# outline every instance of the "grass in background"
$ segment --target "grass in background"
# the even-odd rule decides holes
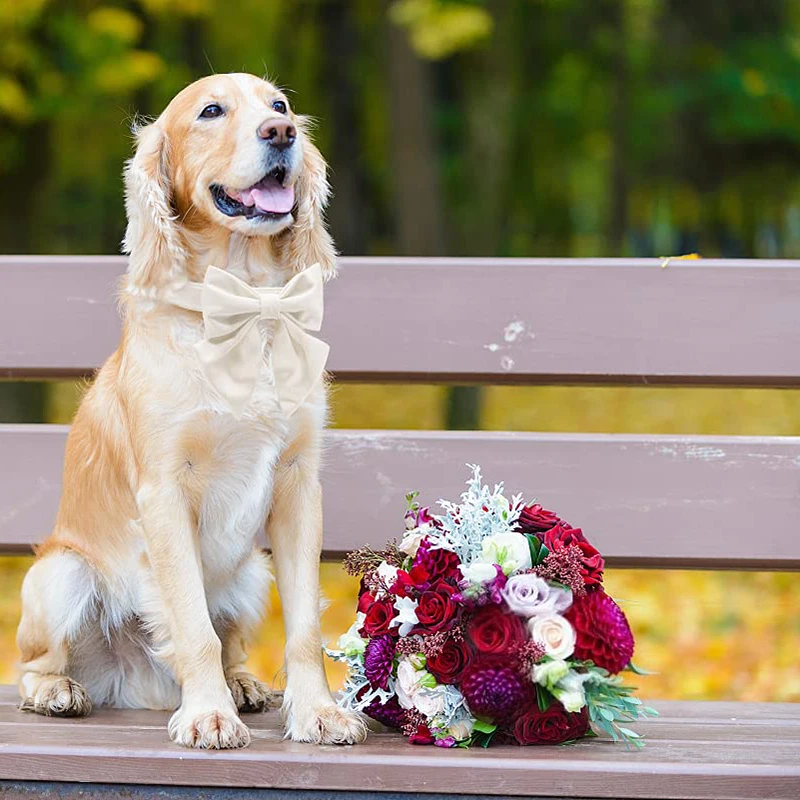
[[[800,575],[775,573],[609,570],[607,590],[621,601],[637,636],[636,663],[659,674],[637,680],[644,698],[800,701],[800,615]],[[489,387],[484,390],[483,428],[495,430],[514,430],[743,435],[800,435],[800,391],[788,390],[643,388]],[[332,397],[334,423],[337,427],[438,429],[444,426],[445,388],[437,386],[341,386],[335,387]],[[14,635],[19,615],[19,586],[30,559],[0,556],[0,682],[12,682],[16,657]],[[332,603],[323,618],[323,635],[332,643],[353,619],[357,584],[337,564],[322,565],[323,590]],[[265,680],[280,683],[283,639],[279,600],[275,593],[250,661],[254,671]],[[48,416],[52,422],[70,422],[79,393],[74,383],[54,383],[48,399]],[[327,664],[333,686],[342,682],[341,665]]]

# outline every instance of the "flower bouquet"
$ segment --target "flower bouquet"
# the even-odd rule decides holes
[[[537,504],[526,505],[520,495],[507,500],[501,483],[492,490],[483,484],[479,467],[475,467],[459,504],[440,500],[443,514],[433,515],[410,494],[404,536],[379,552],[366,547],[349,554],[344,564],[349,573],[362,577],[356,621],[327,654],[350,667],[338,703],[404,732],[414,744],[461,747],[498,741],[523,745],[564,743],[603,731],[614,740],[641,747],[641,736],[626,726],[632,719],[657,713],[637,700],[618,673],[632,667],[634,640],[624,613],[603,590],[604,559],[579,530]]]

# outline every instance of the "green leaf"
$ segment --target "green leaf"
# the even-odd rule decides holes
[[[658,716],[659,712],[653,708],[648,706],[643,706],[641,710],[645,715],[654,716]]]
[[[486,722],[481,720],[476,720],[473,727],[473,730],[478,732],[487,734],[493,732],[497,729],[497,725],[493,723]]]
[[[534,534],[524,534],[528,542],[531,556],[532,566],[536,566],[542,563],[549,554],[549,551],[540,538]]]
[[[626,737],[634,739],[638,739],[642,737],[637,733],[626,727],[618,726],[618,731]]]
[[[616,716],[612,711],[604,707],[600,707],[598,710],[601,716],[610,722],[614,720]]]
[[[489,746],[496,733],[496,726],[495,729],[488,732],[476,731],[474,730],[470,740],[470,744],[479,746],[485,748]]]
[[[553,696],[545,689],[541,685],[536,685],[537,702],[541,712],[547,711],[553,700]]]
[[[657,674],[657,673],[638,667],[631,661],[625,669],[628,670],[638,675],[643,676],[653,675]]]

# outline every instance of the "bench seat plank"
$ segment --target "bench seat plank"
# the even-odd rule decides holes
[[[613,566],[800,569],[800,537],[786,535],[800,517],[800,437],[687,437],[634,435],[371,431],[329,431],[329,450],[324,470],[326,529],[325,548],[329,558],[365,543],[382,546],[389,538],[401,535],[405,492],[422,487],[426,503],[460,495],[469,462],[482,463],[486,480],[513,477],[508,493],[523,490],[585,529]],[[22,552],[49,534],[58,504],[66,427],[38,425],[0,425],[0,549]]]
[[[744,260],[673,261],[663,270],[659,259],[542,259],[394,258],[341,258],[341,275],[327,290],[324,336],[332,348],[330,367],[339,379],[370,381],[482,381],[498,383],[662,383],[800,386],[800,316],[796,312],[796,299],[800,294],[800,262]],[[126,260],[117,256],[1,256],[0,261],[0,376],[88,375],[112,352],[120,336],[114,294]]]
[[[800,725],[797,706],[778,704],[659,703],[663,717],[641,723],[640,730],[649,737],[646,749],[633,753],[604,741],[585,741],[569,747],[541,748],[496,747],[489,750],[443,752],[435,748],[414,748],[392,733],[373,733],[366,744],[354,747],[308,746],[284,741],[277,712],[245,717],[253,732],[253,743],[249,749],[219,753],[187,750],[169,743],[165,728],[168,713],[100,709],[84,720],[47,719],[17,712],[15,689],[0,687],[0,781],[66,781],[301,789],[448,792],[470,794],[600,798],[686,798],[690,800],[740,800],[767,797],[777,800],[795,800],[800,794]],[[675,720],[688,716],[692,724],[678,725]]]

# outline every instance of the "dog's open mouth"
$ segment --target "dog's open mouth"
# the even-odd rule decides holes
[[[216,184],[211,185],[210,190],[216,207],[224,214],[231,217],[241,216],[251,219],[279,219],[292,212],[295,204],[294,185],[285,186],[286,168],[278,167],[271,171],[258,182],[247,189],[239,190]]]

